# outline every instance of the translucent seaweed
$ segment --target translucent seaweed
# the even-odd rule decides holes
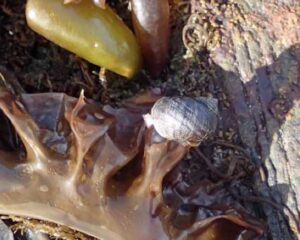
[[[125,101],[122,107],[117,109],[88,100],[82,94],[78,100],[61,93],[25,94],[18,98],[6,90],[0,89],[0,108],[6,117],[1,116],[0,140],[0,214],[18,215],[55,222],[103,240],[176,239],[202,239],[211,240],[223,239],[224,228],[231,232],[226,239],[237,239],[246,232],[252,232],[251,236],[262,233],[263,229],[258,221],[246,217],[237,210],[220,211],[205,220],[194,221],[190,227],[180,229],[171,222],[173,214],[171,208],[166,204],[162,195],[162,182],[164,178],[184,156],[188,149],[175,142],[171,142],[162,138],[151,128],[145,128],[142,115],[148,112],[152,105],[160,96],[150,92]],[[14,144],[12,138],[15,130],[23,144]]]

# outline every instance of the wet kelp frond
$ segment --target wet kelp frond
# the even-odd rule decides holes
[[[203,219],[195,218],[188,227],[174,222],[174,215],[182,213],[182,206],[173,207],[165,203],[162,188],[163,179],[185,155],[188,149],[175,142],[171,142],[162,138],[152,129],[145,128],[142,115],[148,112],[153,104],[160,96],[150,92],[125,101],[122,108],[117,109],[88,100],[82,94],[78,100],[61,93],[23,94],[18,98],[2,88],[0,92],[0,107],[5,116],[3,119],[9,120],[7,126],[12,125],[22,143],[17,149],[7,147],[11,143],[3,144],[9,136],[2,135],[0,141],[0,214],[23,216],[44,220],[63,225],[95,237],[106,240],[163,239],[223,239],[224,229],[231,229],[227,239],[234,240],[246,232],[252,235],[261,234],[263,230],[259,222],[248,217],[243,209],[234,207],[222,191],[207,197],[218,201],[210,201],[212,205],[200,206],[211,212]],[[187,197],[184,205],[190,205]],[[227,199],[223,205],[219,204]]]

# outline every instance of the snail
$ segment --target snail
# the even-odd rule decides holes
[[[92,63],[115,72],[123,76],[130,78],[134,76],[141,66],[142,60],[140,48],[134,35],[131,31],[114,12],[108,5],[103,9],[98,7],[91,1],[81,1],[77,4],[69,4],[65,5],[63,0],[28,0],[26,7],[26,19],[29,27],[49,40],[74,53]]]
[[[203,97],[196,99],[188,97],[161,97],[152,107],[150,114],[143,115],[147,127],[153,126],[156,131],[161,136],[169,140],[174,140],[186,146],[190,146],[194,147],[199,145],[204,140],[216,130],[218,117],[218,105],[217,99],[211,98],[205,98]]]
[[[169,24],[170,13],[168,0],[131,0],[132,12],[132,17],[134,29],[136,35],[139,43],[141,47],[142,53],[145,63],[146,68],[148,69],[150,74],[154,77],[158,77],[162,71],[164,67],[167,58],[169,46],[170,27]]]

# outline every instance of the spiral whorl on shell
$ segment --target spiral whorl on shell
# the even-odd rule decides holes
[[[156,131],[163,137],[169,140],[175,140],[187,146],[197,146],[211,134],[216,130],[218,117],[218,104],[217,99],[200,97],[196,99],[188,97],[161,97],[154,105],[151,110],[151,113],[144,116],[147,125],[153,125]]]

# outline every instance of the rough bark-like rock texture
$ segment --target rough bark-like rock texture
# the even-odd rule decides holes
[[[222,41],[219,47],[211,52],[211,57],[219,68],[219,80],[222,81],[229,97],[235,114],[242,142],[250,149],[256,162],[261,170],[257,173],[255,185],[260,194],[272,198],[274,202],[287,206],[294,214],[289,213],[285,207],[286,218],[269,205],[264,205],[263,211],[270,229],[266,239],[281,240],[300,239],[300,235],[296,229],[299,224],[300,208],[300,0],[283,1],[243,0],[230,5],[226,11],[222,31]]]

